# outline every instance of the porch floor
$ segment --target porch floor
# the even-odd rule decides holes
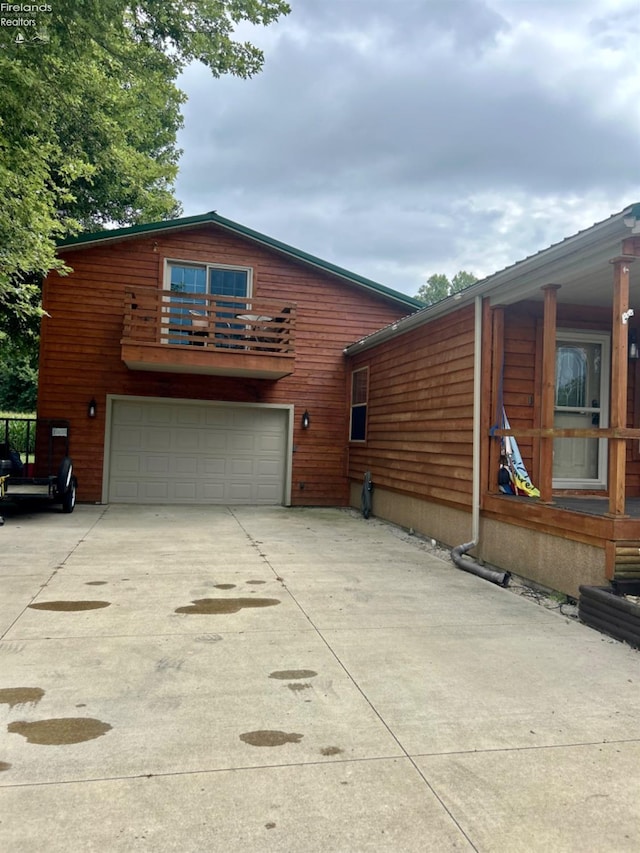
[[[609,500],[605,497],[598,497],[554,496],[553,501],[558,508],[571,511],[584,513],[596,516],[606,516],[609,510]],[[627,498],[625,505],[625,512],[627,516],[633,519],[640,519],[640,498]]]
[[[608,517],[609,501],[607,497],[587,496],[583,497],[575,496],[565,496],[553,495],[553,503],[548,507],[551,509],[582,513],[588,515],[604,518]],[[640,497],[627,498],[625,507],[626,517],[633,520],[640,519]],[[516,501],[520,504],[542,507],[546,506],[534,498],[523,496],[514,496],[500,495],[501,500]]]

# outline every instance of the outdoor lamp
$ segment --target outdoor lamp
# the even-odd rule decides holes
[[[308,429],[310,424],[310,416],[307,410],[306,409],[304,413],[302,416],[301,425],[304,430]]]
[[[638,349],[637,334],[637,330],[633,328],[629,330],[628,347],[628,356],[629,360],[638,360],[640,354]]]
[[[96,417],[97,411],[97,404],[95,398],[92,398],[89,403],[87,413],[88,417],[92,419]]]

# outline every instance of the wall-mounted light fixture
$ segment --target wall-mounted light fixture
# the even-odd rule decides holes
[[[628,345],[628,356],[629,360],[636,360],[640,357],[640,353],[638,349],[637,332],[636,328],[629,328]]]
[[[87,413],[88,417],[92,419],[96,417],[97,411],[97,404],[95,398],[92,398],[88,404]]]
[[[302,416],[301,423],[302,428],[306,430],[307,429],[309,428],[310,424],[310,416],[307,410],[306,409]]]

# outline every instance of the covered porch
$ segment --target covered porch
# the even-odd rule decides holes
[[[481,502],[482,516],[604,549],[607,579],[640,577],[640,364],[638,346],[640,339],[640,263],[635,263],[640,255],[640,210],[637,204],[624,219],[614,217],[506,271],[504,290],[497,288],[483,300],[482,466],[484,487]],[[517,442],[529,475],[540,493],[534,497],[501,495],[497,478],[505,436]],[[509,422],[502,420],[503,406]]]

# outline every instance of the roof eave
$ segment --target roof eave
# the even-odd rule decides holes
[[[628,206],[620,212],[551,246],[467,287],[463,290],[382,329],[346,347],[344,353],[351,356],[364,351],[471,303],[479,296],[491,296],[496,303],[502,294],[509,292],[512,298],[515,294],[520,299],[533,289],[540,287],[540,278],[545,277],[544,270],[549,269],[548,285],[552,283],[553,269],[562,260],[570,261],[572,255],[612,243],[612,248],[630,232],[623,219],[632,215],[640,222],[640,202]]]
[[[117,229],[83,235],[63,241],[58,246],[59,250],[85,249],[100,244],[151,236],[159,232],[182,230],[213,225],[249,239],[281,254],[363,288],[377,295],[416,310],[422,304],[414,298],[307,253],[223,217],[213,211],[206,214],[191,217]]]

